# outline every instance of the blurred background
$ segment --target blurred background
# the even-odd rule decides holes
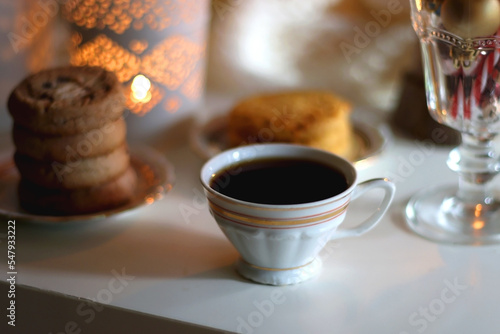
[[[138,124],[130,129],[140,134],[153,134],[174,119],[196,112],[203,112],[204,97],[211,93],[225,95],[235,99],[258,92],[296,88],[318,88],[330,90],[350,100],[357,106],[372,108],[384,112],[392,112],[399,101],[404,74],[417,68],[416,37],[410,25],[409,5],[407,0],[187,0],[26,0],[22,1],[0,0],[0,130],[10,129],[10,119],[5,111],[6,100],[13,87],[26,75],[47,67],[63,64],[102,66],[115,72],[123,83],[128,97],[129,121]]]
[[[208,75],[208,85],[214,89],[245,95],[260,89],[273,89],[287,87],[312,87],[329,89],[361,104],[383,109],[393,108],[402,71],[411,66],[415,49],[416,37],[410,26],[409,1],[365,0],[322,0],[300,1],[260,0],[240,1],[220,0],[213,3]],[[233,4],[233,6],[217,8],[216,3]]]

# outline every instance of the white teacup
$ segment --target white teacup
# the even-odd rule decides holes
[[[351,163],[342,158],[328,152],[304,146],[285,144],[258,144],[235,148],[223,152],[207,161],[201,170],[201,181],[208,200],[210,211],[221,229],[240,254],[241,258],[236,265],[237,271],[246,278],[261,283],[275,285],[282,285],[298,283],[317,275],[321,269],[321,262],[317,255],[328,240],[362,235],[374,227],[381,219],[388,209],[394,197],[395,185],[386,179],[373,179],[357,184],[357,171]],[[336,169],[344,176],[347,182],[347,188],[335,196],[314,202],[297,204],[261,204],[239,200],[222,194],[219,186],[212,188],[210,184],[214,177],[229,167],[243,163],[261,160],[268,158],[296,158],[316,161]],[[355,228],[345,229],[337,229],[345,217],[349,202],[373,188],[382,188],[385,192],[382,202],[373,214]],[[225,183],[231,182],[231,175],[227,174]]]

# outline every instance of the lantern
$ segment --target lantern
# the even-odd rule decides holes
[[[209,12],[209,0],[68,0],[63,7],[63,16],[71,25],[71,40],[70,61],[72,65],[81,66],[88,65],[101,67],[114,72],[123,84],[127,100],[127,107],[130,112],[127,116],[128,129],[132,138],[147,140],[161,131],[175,114],[192,110],[201,102],[204,90],[206,40]]]

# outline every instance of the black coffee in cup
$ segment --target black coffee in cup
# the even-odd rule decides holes
[[[211,188],[226,196],[240,200],[254,203],[280,205],[309,203],[326,199],[338,195],[348,188],[346,177],[336,168],[317,161],[293,158],[268,158],[248,161],[233,165],[217,173],[211,180],[209,184]]]

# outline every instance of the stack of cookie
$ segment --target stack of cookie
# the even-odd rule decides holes
[[[115,75],[97,67],[63,67],[43,71],[28,77],[17,86],[9,97],[8,108],[14,121],[13,136],[16,151],[14,157],[15,163],[21,175],[19,186],[19,197],[21,206],[32,213],[58,215],[73,215],[90,213],[113,208],[123,204],[131,199],[136,187],[137,177],[131,165],[126,140],[126,126],[123,118],[124,100],[122,89]]]

